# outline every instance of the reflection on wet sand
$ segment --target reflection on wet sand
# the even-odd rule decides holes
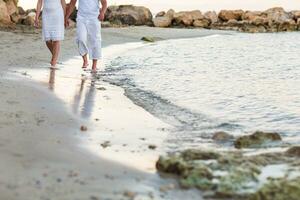
[[[91,83],[87,91],[86,92],[84,101],[81,113],[81,117],[89,119],[91,117],[95,103],[96,90],[95,87],[95,81],[91,81]]]
[[[50,69],[49,84],[49,88],[52,92],[54,90],[55,84],[55,71],[57,70],[53,69]]]
[[[67,79],[65,74],[61,74],[65,72],[59,70],[58,75],[55,69],[50,69],[49,78],[49,83],[48,88],[56,93],[62,93],[65,95],[69,92],[72,85],[75,89],[75,95],[73,95],[73,99],[70,102],[72,106],[72,110],[74,114],[79,115],[83,118],[88,119],[92,116],[95,104],[96,92],[96,87],[95,89],[96,82],[93,80],[89,80],[88,76],[82,75],[81,74],[81,78],[75,77],[67,77]],[[64,82],[69,79],[68,84],[67,82],[68,90],[66,87],[65,89],[66,85]],[[79,80],[80,80],[79,89],[77,84],[76,82]],[[85,92],[85,95],[82,94]]]

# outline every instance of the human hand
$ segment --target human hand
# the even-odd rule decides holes
[[[39,19],[37,18],[35,18],[34,25],[34,27],[39,28]]]
[[[69,27],[70,23],[69,25],[69,19],[65,19],[65,28]]]
[[[99,21],[102,21],[100,22],[104,21],[105,17],[105,16],[101,11],[98,17]]]

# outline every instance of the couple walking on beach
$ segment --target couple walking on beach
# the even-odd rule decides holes
[[[83,64],[82,68],[87,68],[89,64],[88,55],[93,62],[92,67],[92,72],[97,72],[97,63],[100,58],[101,60],[101,21],[103,21],[105,13],[107,9],[107,0],[79,0],[77,18],[77,36],[76,41],[79,53],[83,59]],[[39,27],[39,16],[43,7],[42,18],[42,29],[43,39],[45,42],[52,55],[51,63],[51,68],[56,69],[57,62],[60,51],[60,43],[64,38],[64,33],[65,27],[69,25],[69,18],[74,10],[77,0],[71,0],[67,7],[65,0],[38,0],[35,21],[35,26]],[[101,1],[101,7],[99,1]]]

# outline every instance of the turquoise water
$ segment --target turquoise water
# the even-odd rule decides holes
[[[276,131],[293,142],[298,144],[300,139],[290,139],[300,135],[300,33],[281,33],[279,34],[249,34],[217,35],[200,38],[164,41],[130,51],[112,60],[105,73],[105,79],[124,88],[128,97],[148,111],[174,127],[173,136],[170,140],[174,140],[175,148],[179,144],[194,145],[218,130],[227,131],[236,135],[253,132],[257,130],[268,131]]]

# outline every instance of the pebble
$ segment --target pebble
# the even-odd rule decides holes
[[[148,148],[154,150],[158,147],[155,145],[149,145]]]
[[[83,133],[84,132],[88,130],[89,129],[85,126],[81,126],[80,129]]]
[[[136,195],[136,193],[131,191],[125,191],[123,194],[124,196],[130,198],[130,199],[134,199]]]

